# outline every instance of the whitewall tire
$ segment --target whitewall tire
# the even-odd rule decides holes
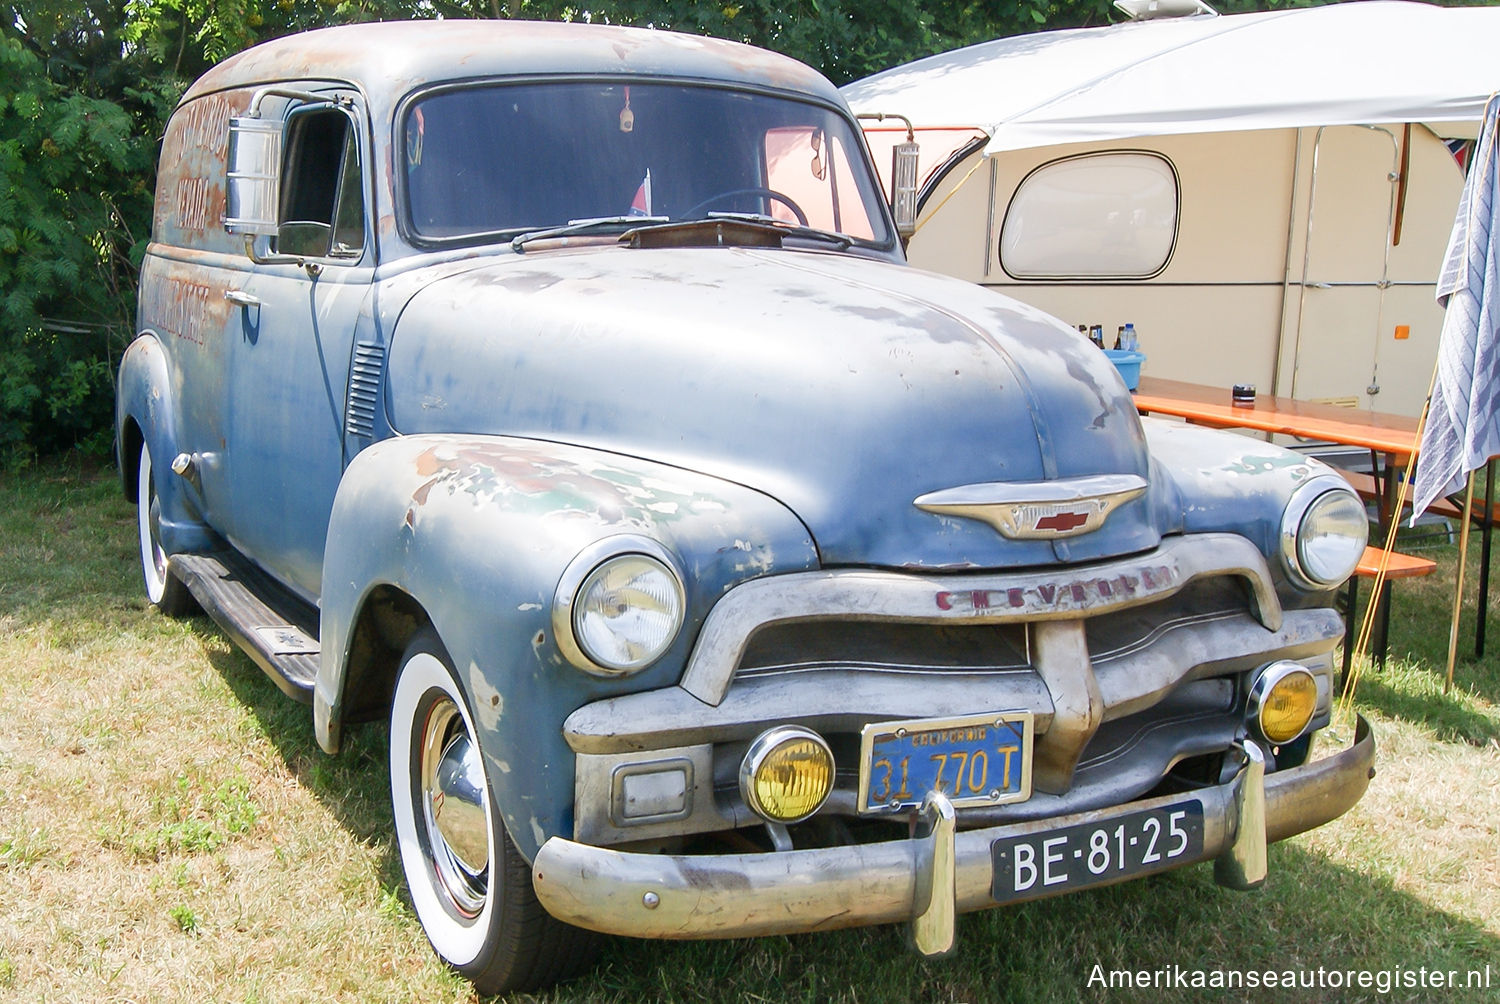
[[[148,600],[166,615],[183,616],[194,611],[196,604],[187,588],[171,569],[159,535],[160,505],[155,486],[153,465],[148,447],[143,442],[139,457],[137,487],[138,530],[144,586]]]
[[[390,772],[397,847],[415,911],[435,952],[485,994],[543,987],[573,974],[592,959],[596,936],[556,921],[539,906],[531,884],[530,869],[508,837],[498,815],[468,701],[451,668],[451,661],[435,634],[425,630],[416,636],[403,656],[391,703]]]

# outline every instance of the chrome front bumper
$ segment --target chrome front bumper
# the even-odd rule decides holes
[[[621,852],[554,837],[544,843],[533,864],[533,883],[541,904],[554,916],[575,926],[633,937],[672,939],[725,938],[811,931],[896,922],[911,922],[917,947],[926,954],[940,954],[952,946],[955,914],[993,907],[991,845],[996,839],[1110,822],[1119,817],[1182,800],[1185,794],[1174,794],[1062,817],[963,831],[955,830],[951,808],[940,795],[927,801],[916,838],[859,845],[755,854],[684,856]],[[1373,775],[1374,743],[1367,721],[1359,718],[1354,743],[1346,750],[1303,766],[1265,775],[1254,746],[1237,776],[1224,784],[1187,793],[1203,802],[1203,851],[1176,864],[1215,859],[1217,881],[1230,887],[1252,888],[1265,878],[1265,845],[1336,819],[1359,800]],[[1068,890],[1038,888],[1030,900]]]

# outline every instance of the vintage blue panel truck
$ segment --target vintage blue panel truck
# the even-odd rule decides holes
[[[136,337],[119,370],[118,443],[126,491],[136,500],[146,593],[165,614],[207,610],[289,695],[311,703],[318,743],[335,753],[348,722],[387,718],[396,840],[417,915],[438,954],[485,992],[548,984],[586,965],[597,931],[655,938],[731,937],[905,921],[924,954],[952,948],[957,914],[1212,860],[1222,884],[1249,889],[1265,878],[1267,844],[1336,818],[1363,794],[1374,750],[1364,723],[1340,752],[1311,757],[1311,735],[1329,724],[1339,618],[1332,601],[1365,547],[1365,511],[1343,482],[1313,459],[1244,437],[1140,418],[1106,356],[1059,321],[978,287],[911,268],[856,125],[833,86],[805,65],[739,44],[653,31],[563,24],[436,22],[345,27],[271,41],[223,62],[189,89],[166,129]]]

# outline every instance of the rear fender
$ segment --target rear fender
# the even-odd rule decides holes
[[[170,464],[179,451],[175,404],[166,353],[155,333],[148,330],[137,336],[122,356],[117,379],[116,418],[116,451],[124,495],[134,502],[136,496],[140,446],[144,443],[150,450],[161,513],[160,541],[168,554],[203,550],[213,545],[214,535],[202,518],[200,503],[191,484],[172,474]]]

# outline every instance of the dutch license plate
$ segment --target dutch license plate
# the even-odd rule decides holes
[[[863,728],[861,740],[859,811],[865,813],[902,811],[919,807],[929,790],[941,790],[956,807],[1005,804],[1030,798],[1033,715],[1028,712],[1003,712],[944,719],[925,719],[874,723]]]
[[[1034,897],[1040,893],[1084,887],[1163,870],[1197,859],[1202,854],[1204,825],[1202,802],[1193,799],[1157,808],[1137,811],[1105,821],[1075,825],[1051,831],[995,840],[991,845],[993,870],[992,897],[998,902]]]

